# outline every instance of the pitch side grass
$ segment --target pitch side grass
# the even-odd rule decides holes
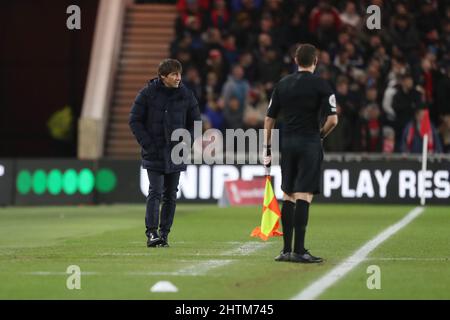
[[[214,205],[178,205],[173,228],[169,239],[171,248],[147,248],[144,232],[144,205],[134,205],[55,207],[16,207],[0,208],[0,299],[244,299],[290,299],[333,268],[372,238],[404,217],[415,206],[359,205],[326,205],[312,204],[310,211],[310,217],[306,243],[312,254],[325,258],[325,263],[313,265],[273,262],[282,247],[282,237],[273,238],[266,242],[250,237],[250,233],[261,221],[261,207],[219,208]],[[318,299],[450,299],[450,255],[449,251],[450,207],[427,207],[420,216],[380,245],[359,265],[323,293]],[[367,289],[367,268],[371,265],[379,266],[381,274],[381,289]],[[66,284],[69,276],[66,271],[70,265],[79,266],[81,289],[68,289]],[[159,281],[169,281],[178,288],[178,292],[151,292],[150,288]]]

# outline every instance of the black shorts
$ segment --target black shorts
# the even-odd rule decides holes
[[[304,139],[300,139],[294,144],[283,146],[281,150],[281,159],[282,185],[281,187],[282,191],[288,194],[298,192],[302,192],[316,194],[320,194],[321,172],[323,157],[323,149],[319,139],[314,139],[310,140]]]

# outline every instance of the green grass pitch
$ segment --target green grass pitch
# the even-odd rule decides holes
[[[144,232],[144,205],[83,206],[75,207],[16,207],[0,208],[0,299],[185,299],[189,300],[212,299],[290,299],[330,270],[378,234],[404,217],[414,206],[360,205],[312,205],[306,242],[312,253],[326,259],[325,264],[313,265],[274,262],[274,258],[283,246],[281,237],[271,238],[267,243],[248,235],[261,221],[261,207],[219,208],[214,205],[193,205],[179,204],[170,236],[171,248],[147,248]],[[450,299],[450,207],[427,207],[420,216],[380,245],[360,264],[325,291],[318,299]],[[66,283],[69,276],[66,272],[68,265],[78,265],[81,270],[81,289],[68,290]],[[367,267],[371,265],[379,266],[381,288],[369,290],[367,286]],[[156,283],[164,280],[169,281],[178,288],[178,292],[151,292],[150,288]]]

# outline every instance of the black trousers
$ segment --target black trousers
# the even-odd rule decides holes
[[[147,170],[148,177],[150,182],[149,191],[146,204],[146,218],[145,216],[146,234],[148,238],[151,233],[157,232],[159,223],[159,231],[161,236],[167,236],[173,223],[176,205],[176,196],[177,196],[180,172],[165,174],[164,173]],[[161,215],[160,212],[160,205],[162,202]]]

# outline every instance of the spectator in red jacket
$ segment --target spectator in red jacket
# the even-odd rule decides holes
[[[341,22],[338,10],[332,6],[326,1],[321,0],[318,5],[311,12],[309,19],[309,32],[316,34],[319,46],[323,48],[329,48],[331,44],[336,43],[337,39],[337,35],[340,30],[342,22]]]
[[[423,148],[423,133],[427,134],[428,138],[428,152],[435,153],[442,153],[442,145],[436,129],[432,123],[430,123],[425,133],[424,129],[420,127],[423,125],[422,121],[424,116],[426,116],[425,110],[424,108],[420,108],[415,111],[415,115],[413,120],[408,123],[404,130],[402,139],[401,150],[402,152],[415,153],[421,153]]]
[[[230,15],[225,2],[224,0],[214,0],[213,4],[213,8],[210,13],[209,16],[209,20],[208,25],[211,27],[217,28],[221,30],[226,30],[229,28],[230,20]]]
[[[339,30],[341,26],[341,21],[340,16],[338,10],[329,4],[328,1],[320,0],[318,5],[311,12],[309,20],[309,28],[311,33],[316,33],[318,29],[323,26],[325,22],[322,18],[327,15],[331,15],[331,20],[327,20],[327,22],[330,21],[330,26],[334,28],[335,30]]]

